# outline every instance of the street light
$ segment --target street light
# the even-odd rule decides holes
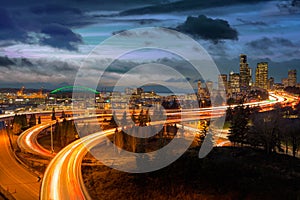
[[[51,131],[51,154],[55,153],[54,152],[53,143],[53,135],[52,126],[52,122],[50,127]]]

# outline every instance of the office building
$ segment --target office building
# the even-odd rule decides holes
[[[241,54],[240,57],[240,85],[242,90],[248,90],[250,86],[251,78],[251,69],[249,68],[249,64],[247,62],[247,55],[243,54]]]
[[[225,74],[221,74],[220,76],[219,74],[218,81],[218,90],[221,91],[225,91],[227,94],[228,90],[228,84],[227,75]]]
[[[255,86],[260,88],[268,90],[267,89],[269,88],[268,73],[268,63],[266,62],[260,62],[262,63],[258,63],[257,66],[255,76],[256,74],[255,81]]]
[[[293,70],[289,70],[288,73],[288,86],[293,87],[295,87],[297,83],[297,73],[295,69]]]
[[[240,78],[240,74],[232,72],[231,72],[229,76],[229,80],[228,89],[231,94],[235,93],[239,93],[241,91],[240,87],[241,89],[241,85],[240,83],[241,79]]]

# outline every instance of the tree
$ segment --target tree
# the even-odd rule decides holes
[[[200,129],[198,134],[196,134],[195,141],[197,145],[197,146],[201,146],[204,140],[208,133],[210,122],[211,121],[201,120],[200,123]]]
[[[280,127],[282,117],[280,113],[276,110],[260,113],[255,114],[252,118],[252,125],[249,132],[248,138],[248,142],[253,146],[262,146],[268,154],[275,151],[277,147],[280,151],[281,149],[281,143],[282,137],[281,132],[279,127]]]
[[[26,114],[22,114],[24,115],[15,115],[13,121],[13,133],[16,134],[20,134],[20,133],[28,128],[27,119],[27,118]]]
[[[32,127],[36,125],[36,117],[33,113],[32,115],[31,113],[29,121],[29,126]]]
[[[289,122],[285,124],[288,124],[288,130],[286,131],[288,140],[290,144],[291,144],[293,157],[295,157],[300,147],[300,120],[298,119],[289,119]]]
[[[149,113],[149,109],[146,110],[145,119],[145,123],[150,123],[151,122],[151,118]]]
[[[131,115],[131,119],[134,124],[136,123],[135,110],[136,109],[134,109]]]
[[[120,148],[118,150],[120,154],[120,152],[122,150],[119,150],[125,148],[124,147],[124,142],[123,133],[122,131],[118,131],[116,128],[115,135],[115,141],[114,141],[116,146]]]
[[[176,99],[177,98],[174,98],[171,104],[171,108],[170,106],[171,109],[176,109],[180,108],[180,105]]]
[[[56,120],[55,112],[55,108],[53,107],[52,111],[52,115],[51,119],[54,120]]]
[[[233,108],[229,106],[226,111],[226,121],[231,121],[233,118]]]
[[[124,111],[121,122],[122,128],[122,130],[125,126],[129,125],[127,123],[127,113],[128,112]]]
[[[235,145],[238,143],[242,145],[246,143],[246,138],[248,131],[249,128],[248,125],[250,114],[250,108],[242,105],[239,105],[233,109],[233,113],[231,122],[231,126],[229,130],[229,134],[228,139]]]
[[[13,133],[17,135],[21,133],[22,132],[21,125],[22,124],[16,123],[13,124],[13,130],[12,128]]]
[[[146,124],[144,114],[144,110],[142,109],[138,117],[139,126],[146,126]]]
[[[62,111],[61,118],[66,118],[66,115],[64,111]]]
[[[54,140],[57,141],[57,145],[60,147],[63,147],[62,141],[62,137],[61,130],[62,129],[61,126],[57,120],[56,123],[54,126],[54,133],[53,131]]]
[[[115,120],[117,119],[115,111],[114,110],[112,117],[110,121],[110,126],[114,128],[117,127],[117,124]]]
[[[131,134],[127,135],[126,134],[127,138],[126,140],[127,140],[129,145],[129,149],[133,152],[136,152],[137,146],[137,138],[131,135],[135,135],[133,134],[129,135]],[[130,129],[127,131],[134,133],[136,131],[136,127],[134,127]]]

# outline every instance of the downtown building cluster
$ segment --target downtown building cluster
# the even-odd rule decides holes
[[[254,74],[252,68],[250,68],[247,59],[247,55],[241,53],[239,66],[240,72],[230,72],[229,75],[225,74],[219,75],[218,82],[218,89],[216,89],[220,91],[225,91],[228,98],[238,98],[246,95],[252,90],[258,90],[268,92],[266,91],[277,89],[283,89],[287,87],[298,87],[297,80],[297,71],[294,69],[288,71],[288,78],[282,79],[282,83],[275,83],[274,77],[269,77],[269,62],[258,62]],[[207,80],[204,85],[201,81],[198,81],[198,97],[210,96],[208,91],[212,91],[213,87],[213,82]]]

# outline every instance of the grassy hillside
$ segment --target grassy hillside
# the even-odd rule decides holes
[[[113,170],[105,166],[93,167],[83,167],[83,175],[86,186],[90,193],[93,199],[154,199],[300,199],[300,159],[294,158],[284,155],[280,155],[276,154],[267,156],[262,151],[249,148],[243,148],[224,147],[220,148],[215,148],[205,159],[198,159],[196,149],[191,149],[177,161],[168,167],[155,172],[143,174],[130,174]]]

